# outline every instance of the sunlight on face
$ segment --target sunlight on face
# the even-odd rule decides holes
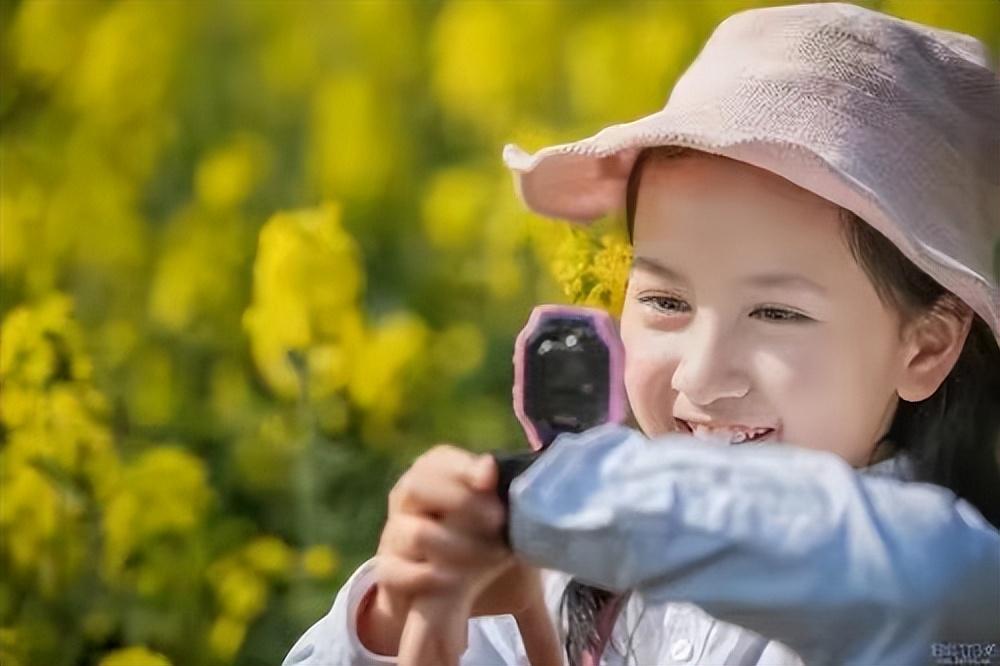
[[[866,465],[877,441],[887,429],[897,402],[895,387],[903,362],[899,317],[881,303],[870,281],[846,247],[837,206],[771,173],[737,161],[697,153],[679,158],[652,160],[645,165],[638,197],[634,230],[634,259],[620,328],[626,351],[626,390],[637,421],[648,436],[686,428],[682,421],[775,430],[766,439],[835,452],[854,466]]]

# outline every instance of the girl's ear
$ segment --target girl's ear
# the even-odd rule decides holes
[[[907,325],[904,364],[897,387],[897,393],[901,399],[910,402],[921,402],[934,394],[951,371],[960,355],[971,326],[973,314],[970,308],[956,298],[947,295]]]

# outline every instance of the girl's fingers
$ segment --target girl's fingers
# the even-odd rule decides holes
[[[485,463],[476,465],[475,457],[455,448],[454,452],[443,451],[420,464],[416,463],[396,484],[389,495],[389,514],[417,514],[440,518],[460,529],[488,536],[498,535],[505,521],[505,514],[502,504],[492,491],[475,490],[469,483],[474,482],[486,485],[492,482],[495,486],[495,467],[491,459],[489,469]]]
[[[494,493],[496,489],[498,481],[499,473],[496,462],[493,457],[487,454],[474,457],[466,467],[465,476],[466,481],[473,489],[481,492]]]
[[[419,562],[406,559],[389,552],[377,554],[376,572],[379,585],[396,598],[408,598],[415,595],[449,593],[459,588],[461,578],[453,572],[441,568],[429,562]]]
[[[411,560],[441,562],[457,566],[471,567],[488,566],[501,561],[510,554],[499,539],[481,537],[464,533],[432,519],[412,514],[398,514],[392,518],[384,533],[385,546],[394,553]]]
[[[432,448],[416,460],[412,468],[418,472],[430,471],[434,473],[449,472],[451,476],[456,476],[472,489],[483,492],[494,491],[496,486],[498,473],[495,462],[489,454],[475,454],[460,448],[451,445],[443,444]]]

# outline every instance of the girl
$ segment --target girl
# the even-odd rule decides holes
[[[523,201],[539,213],[570,220],[589,220],[625,206],[634,256],[621,322],[627,395],[641,433],[613,424],[559,439],[511,488],[509,514],[496,498],[497,472],[491,460],[448,446],[435,447],[415,462],[389,495],[389,515],[376,556],[351,577],[326,615],[295,644],[284,664],[395,664],[400,651],[424,663],[501,664],[606,663],[666,664],[937,663],[1000,658],[1000,482],[996,452],[1000,424],[1000,308],[992,255],[1000,230],[1000,86],[978,41],[848,5],[829,3],[751,10],[722,22],[658,113],[531,156],[510,145],[504,153]],[[443,623],[433,645],[400,644],[413,599],[434,602],[462,621]],[[613,624],[606,621],[604,590],[632,592]]]

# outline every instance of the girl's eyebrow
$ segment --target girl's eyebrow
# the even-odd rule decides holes
[[[652,259],[640,256],[634,256],[632,264],[632,270],[638,268],[661,276],[667,279],[687,284],[686,278],[679,272],[671,268]]]
[[[801,275],[793,273],[771,272],[749,276],[744,279],[748,285],[760,288],[769,288],[788,287],[804,289],[825,296],[829,292],[825,287]],[[632,263],[632,269],[639,268],[656,274],[669,280],[687,284],[687,280],[682,273],[661,263],[647,257],[635,256]]]

